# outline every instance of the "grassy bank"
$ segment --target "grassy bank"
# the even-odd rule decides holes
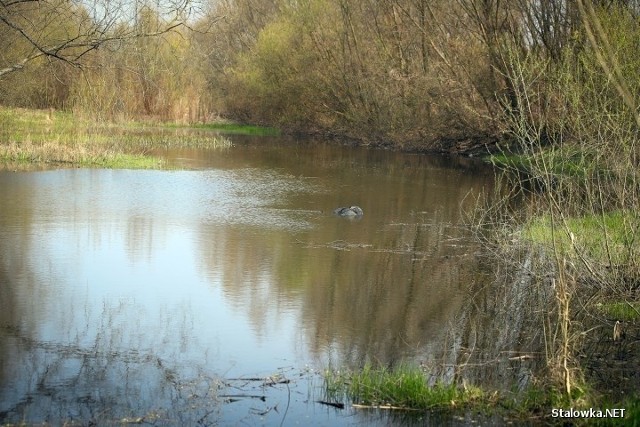
[[[640,400],[638,395],[640,356],[640,267],[638,255],[640,248],[639,183],[635,156],[612,150],[610,146],[623,143],[630,154],[634,152],[637,141],[633,135],[621,140],[597,135],[577,141],[566,139],[552,146],[541,140],[535,132],[523,127],[516,156],[509,152],[493,157],[490,161],[504,170],[502,185],[495,203],[487,209],[486,224],[491,224],[483,238],[488,248],[511,262],[512,268],[522,268],[523,262],[517,252],[508,248],[519,248],[526,254],[534,253],[546,261],[526,267],[526,273],[532,284],[551,293],[549,304],[538,308],[545,318],[539,326],[544,336],[546,365],[545,381],[561,393],[566,402],[563,408],[628,408],[625,420],[579,420],[587,424],[604,425],[638,425]],[[620,122],[617,128],[621,134],[624,123]],[[551,408],[546,404],[545,411],[550,413]]]
[[[259,136],[276,136],[280,135],[280,131],[276,128],[251,125],[244,125],[233,123],[213,123],[207,124],[195,125],[196,128],[205,129],[209,129],[217,131],[221,133],[228,134],[250,135]]]
[[[421,412],[434,411],[441,413],[450,413],[452,417],[461,414],[476,414],[477,418],[501,419],[507,424],[529,422],[549,424],[570,422],[574,425],[637,425],[640,420],[640,399],[633,396],[617,402],[593,399],[584,394],[580,399],[569,399],[561,390],[533,385],[523,391],[517,393],[485,390],[465,383],[461,385],[437,383],[429,386],[425,373],[419,367],[401,366],[393,370],[366,365],[362,370],[350,372],[326,371],[325,376],[325,398],[327,402],[349,404],[358,409],[375,409],[411,412],[417,414]],[[553,409],[588,411],[593,408],[604,412],[608,409],[625,409],[624,419],[591,419],[579,416],[567,419],[553,419]]]
[[[610,212],[560,218],[554,233],[554,220],[548,215],[542,215],[531,218],[524,228],[524,237],[536,244],[545,244],[553,242],[560,254],[567,256],[578,255],[587,256],[595,262],[608,265],[628,262],[636,257],[640,248],[640,242],[636,231],[640,225],[640,219],[637,212],[618,210]]]
[[[24,169],[62,165],[81,167],[124,168],[138,169],[161,168],[166,166],[161,158],[149,155],[151,149],[182,147],[208,147],[213,148],[230,147],[231,141],[215,132],[196,131],[189,128],[150,122],[98,122],[65,112],[49,110],[36,110],[0,107],[0,167],[12,169]]]
[[[638,270],[636,262],[640,248],[640,241],[637,234],[640,227],[640,219],[637,212],[619,211],[562,218],[555,225],[550,215],[540,215],[530,219],[523,228],[523,237],[535,245],[542,245],[551,249],[564,259],[575,264],[583,263],[589,273],[598,277],[602,285],[607,285],[605,289],[600,289],[593,301],[594,312],[600,317],[608,319],[635,323],[640,321],[640,297],[638,293]],[[585,285],[583,291],[587,290],[588,277],[584,272],[577,282]]]
[[[418,367],[402,366],[393,370],[366,365],[362,370],[344,373],[329,371],[325,373],[325,388],[329,399],[351,401],[357,407],[408,410],[423,410],[457,408],[473,405],[483,406],[489,404],[492,398],[481,390],[473,387],[460,388],[454,385],[437,384],[429,387],[424,373]]]

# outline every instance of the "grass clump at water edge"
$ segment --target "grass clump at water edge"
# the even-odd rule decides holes
[[[64,164],[81,167],[123,168],[138,169],[149,169],[163,167],[163,161],[158,158],[139,153],[129,153],[108,147],[96,146],[90,146],[81,143],[75,144],[67,144],[55,141],[40,143],[35,143],[30,140],[25,140],[20,143],[14,142],[7,144],[0,144],[0,162],[8,169],[22,169],[39,164]]]
[[[470,411],[481,418],[495,416],[508,422],[549,419],[553,408],[572,408],[580,410],[598,407],[606,408],[610,406],[628,410],[625,420],[633,419],[638,410],[638,398],[634,397],[618,404],[608,405],[603,402],[597,403],[586,389],[576,389],[571,397],[564,394],[558,389],[552,386],[532,385],[517,392],[509,392],[487,391],[475,386],[438,383],[430,385],[427,376],[420,368],[405,365],[394,369],[375,367],[369,364],[360,370],[345,372],[329,370],[324,373],[324,388],[326,400],[332,402],[350,402],[354,408],[363,408],[414,411],[436,411],[440,414],[465,412]]]
[[[554,179],[561,179],[562,177],[585,178],[588,172],[593,172],[595,167],[590,163],[595,154],[587,150],[577,150],[572,147],[567,147],[559,148],[551,147],[536,152],[528,153],[499,152],[486,157],[487,161],[500,169],[522,173],[531,178],[545,175]],[[602,169],[600,173],[606,173]]]
[[[362,370],[345,373],[330,371],[325,372],[325,390],[329,399],[345,399],[351,401],[355,407],[365,407],[389,409],[422,410],[464,407],[473,402],[478,403],[488,402],[489,398],[479,388],[471,387],[459,387],[453,384],[447,385],[440,383],[429,385],[425,374],[418,367],[401,366],[393,370],[366,365]]]

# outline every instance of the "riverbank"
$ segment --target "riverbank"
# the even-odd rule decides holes
[[[627,138],[610,139],[601,135],[550,145],[531,132],[523,131],[514,150],[494,156],[490,159],[496,167],[504,170],[501,186],[505,190],[479,221],[486,229],[479,232],[481,242],[514,269],[524,265],[523,259],[511,248],[523,248],[527,254],[534,253],[541,261],[527,266],[526,273],[532,283],[549,290],[551,296],[539,324],[544,338],[547,367],[544,376],[547,383],[561,392],[569,407],[586,409],[607,407],[630,408],[624,425],[636,425],[639,419],[640,353],[640,267],[638,263],[640,219],[638,215],[638,177],[635,157],[631,154],[637,142],[633,134]],[[618,152],[610,149],[616,145],[625,147]],[[593,422],[598,425],[610,425],[600,420]]]
[[[245,125],[222,120],[207,124],[185,125],[154,120],[127,120],[117,121],[97,120],[54,109],[43,110],[7,107],[0,107],[0,167],[12,170],[46,168],[54,166],[141,169],[161,169],[167,167],[163,159],[148,153],[155,149],[185,147],[229,148],[232,142],[224,134],[237,134],[261,136],[276,136],[282,133],[279,129],[261,126]],[[417,145],[400,146],[380,141],[375,142],[350,138],[343,135],[294,132],[294,135],[311,138],[321,137],[343,144],[397,150],[408,152],[482,156],[494,151],[494,141],[484,140],[467,140],[455,142],[443,142],[440,146],[427,150]]]
[[[376,373],[375,369],[353,374],[348,381],[355,376],[380,375],[399,387],[405,398],[390,401],[386,406],[412,408],[411,394],[441,398],[438,404],[428,398],[419,410],[424,411],[436,407],[443,411],[456,410],[460,406],[473,411],[504,411],[506,418],[537,419],[541,413],[547,418],[553,408],[624,407],[638,406],[638,400],[625,394],[634,385],[633,368],[637,362],[637,335],[633,328],[637,321],[638,304],[631,292],[625,294],[612,292],[615,281],[622,278],[633,289],[635,281],[632,268],[623,276],[610,276],[610,281],[595,295],[593,281],[587,275],[574,273],[576,288],[570,299],[579,316],[573,317],[569,343],[572,349],[571,360],[578,363],[571,370],[583,372],[585,379],[572,380],[573,390],[565,399],[552,380],[552,369],[539,379],[546,385],[520,394],[500,394],[490,389],[482,390],[468,383],[441,387],[434,393],[421,387],[427,383],[422,373],[409,384],[388,372]],[[247,133],[255,135],[275,135],[278,131],[270,128],[252,127],[248,128],[226,123],[189,127],[151,122],[94,122],[65,112],[2,108],[0,112],[0,153],[4,167],[25,169],[61,165],[76,167],[127,168],[165,168],[165,164],[158,158],[148,155],[152,149],[166,147],[227,147],[219,133]],[[551,255],[556,248],[560,258],[573,265],[583,263],[581,256],[590,258],[589,264],[620,274],[635,252],[634,240],[626,237],[634,235],[636,216],[628,210],[579,219],[566,216],[559,222],[569,231],[554,234],[552,224],[559,224],[553,217],[533,216],[519,228],[492,229],[490,247],[504,247],[504,242],[518,240],[521,247],[543,247],[555,241],[546,251]],[[599,249],[572,258],[573,244],[569,232],[578,238],[579,247]],[[544,283],[555,270],[544,267],[527,273]],[[617,320],[625,325],[626,339],[613,340],[613,330]],[[549,168],[561,174],[571,169],[570,177],[585,177],[573,168]],[[382,398],[366,399],[358,397],[362,404],[372,406],[379,405]],[[562,323],[548,317],[549,323],[540,323],[541,329]],[[557,330],[552,329],[544,331],[550,339],[558,336]],[[557,306],[548,307],[549,316],[557,314]],[[511,253],[503,252],[502,258],[518,258]],[[559,347],[550,348],[549,355],[553,356]],[[610,389],[620,391],[625,386],[625,393],[611,393]],[[385,389],[381,384],[364,388],[380,388]],[[518,270],[515,264],[504,269]],[[593,378],[606,377],[596,384]],[[382,395],[386,401],[389,397],[386,391]],[[501,281],[507,287],[513,282]]]
[[[496,425],[568,425],[636,425],[640,419],[640,399],[634,395],[613,399],[585,386],[578,395],[570,397],[541,378],[540,383],[533,383],[522,390],[488,390],[463,381],[459,384],[428,383],[429,373],[420,367],[400,366],[394,369],[367,365],[359,371],[330,371],[325,372],[325,394],[323,403],[336,407],[343,408],[348,405],[361,410],[377,410],[406,413],[408,418],[415,420],[428,413],[445,413],[458,419],[487,420]]]
[[[500,137],[485,135],[467,136],[456,138],[441,138],[436,141],[427,141],[419,138],[407,139],[374,138],[364,135],[354,134],[347,131],[331,131],[316,129],[291,127],[281,130],[283,134],[304,138],[321,139],[348,146],[355,146],[422,154],[463,156],[472,158],[487,158],[499,152]]]
[[[640,381],[640,323],[636,276],[630,268],[627,256],[634,248],[627,229],[635,218],[619,212],[602,217],[565,218],[570,235],[555,227],[548,216],[539,215],[526,219],[498,225],[498,219],[476,218],[478,238],[483,244],[482,264],[490,266],[493,284],[470,290],[469,310],[461,310],[456,328],[466,332],[449,331],[451,344],[444,348],[442,359],[428,359],[415,366],[366,365],[363,369],[326,372],[326,393],[337,401],[362,407],[422,414],[433,411],[441,411],[465,418],[469,414],[491,415],[502,424],[636,425],[640,419],[640,398],[638,392]],[[604,264],[615,259],[615,264]]]
[[[30,169],[55,166],[115,168],[136,169],[155,169],[167,167],[161,158],[148,154],[153,149],[180,147],[196,147],[227,148],[231,146],[231,141],[220,134],[228,125],[223,123],[204,129],[190,131],[191,127],[150,121],[126,121],[118,122],[98,121],[80,117],[68,112],[52,110],[40,110],[0,107],[0,167],[13,170]],[[239,132],[236,125],[231,131]],[[258,132],[251,127],[250,132]]]

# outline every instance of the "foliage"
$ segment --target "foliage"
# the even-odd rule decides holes
[[[263,15],[266,20],[253,27],[252,48],[243,47],[239,52],[237,42],[219,46],[221,64],[214,60],[211,90],[223,101],[222,109],[232,116],[244,121],[275,124],[284,128],[347,135],[373,143],[389,141],[399,145],[433,145],[437,137],[460,138],[481,132],[490,133],[493,122],[487,110],[487,102],[477,96],[480,87],[488,93],[494,92],[486,85],[488,68],[472,63],[483,58],[482,48],[462,31],[452,33],[454,25],[430,27],[425,23],[429,19],[455,19],[448,2],[431,6],[422,0],[409,5],[396,2],[353,2],[322,0],[311,0],[306,2],[283,2],[279,10]],[[258,7],[256,2],[246,1],[224,10],[236,20],[247,21],[245,14]],[[450,32],[451,37],[441,38],[442,31]],[[446,96],[456,90],[461,96]],[[436,41],[446,45],[430,47]]]
[[[286,0],[228,0],[209,4],[197,17],[143,2],[129,15],[110,4],[103,16],[86,6],[64,0],[30,1],[12,3],[2,12],[0,27],[2,57],[0,69],[12,70],[0,80],[0,104],[40,108],[63,108],[98,119],[123,120],[141,116],[183,123],[203,123],[220,114],[244,122],[260,123],[290,130],[348,136],[366,142],[418,149],[483,150],[496,140],[516,141],[521,128],[529,129],[532,138],[550,145],[566,145],[581,141],[592,144],[589,155],[613,158],[596,144],[596,135],[614,140],[610,147],[633,158],[636,149],[629,132],[616,124],[633,122],[633,108],[623,108],[630,98],[619,93],[638,93],[640,64],[637,58],[639,32],[632,6],[621,4],[595,10],[605,37],[600,37],[592,18],[583,21],[578,4],[592,4],[586,0],[564,7],[562,2],[481,2],[477,0],[437,1],[383,1],[307,0],[300,3]],[[603,55],[589,46],[593,33],[610,52]],[[608,76],[601,66],[603,59],[613,63]],[[624,172],[613,162],[614,173]],[[592,120],[596,111],[603,120]],[[26,64],[19,63],[35,52]],[[182,25],[189,18],[189,28]]]
[[[635,12],[621,3],[600,9],[589,1],[576,1],[576,22],[580,24],[562,47],[554,50],[552,57],[544,50],[521,50],[507,45],[502,49],[500,57],[511,85],[510,97],[505,99],[507,123],[511,143],[493,162],[516,173],[508,176],[508,186],[526,202],[527,208],[519,218],[502,215],[512,232],[511,238],[526,245],[539,247],[552,264],[551,271],[531,271],[532,276],[550,278],[556,306],[549,307],[543,326],[550,377],[571,401],[588,380],[581,365],[582,343],[599,341],[598,331],[611,330],[610,320],[603,316],[603,311],[612,315],[615,311],[607,301],[621,302],[632,308],[637,301],[640,266],[638,262],[638,210],[640,206],[640,176],[638,172],[638,112],[633,94],[638,93],[640,62],[635,54],[640,30]]]
[[[188,18],[189,2],[182,3],[183,11],[172,9],[170,5],[158,5],[154,8],[145,2],[137,3],[134,9],[124,8],[114,3],[95,3],[92,7],[65,0],[26,1],[4,2],[0,14],[0,104],[32,108],[61,108],[101,119],[122,119],[144,115],[184,122],[204,121],[207,117],[201,89],[205,84],[203,79],[199,79],[197,69],[200,63],[189,59],[194,55],[184,22]]]
[[[570,397],[555,387],[532,384],[523,390],[513,393],[483,390],[474,386],[437,383],[430,385],[424,372],[416,367],[405,365],[392,369],[377,367],[367,363],[363,368],[354,372],[339,372],[332,370],[325,372],[324,392],[328,401],[350,401],[356,406],[402,410],[429,411],[437,410],[458,411],[472,411],[479,414],[498,414],[504,419],[519,423],[525,420],[547,418],[551,413],[552,408],[588,409],[596,404],[589,399],[585,389],[576,388]],[[612,405],[612,407],[623,407],[632,412],[637,404],[632,398],[628,401]],[[627,414],[625,419],[633,419]]]
[[[160,38],[136,38],[128,40],[119,40],[105,44],[105,49],[88,55],[86,59],[87,66],[82,79],[75,81],[70,90],[68,101],[76,113],[100,119],[115,120],[125,120],[135,117],[142,117],[169,120],[179,123],[190,123],[207,120],[209,113],[206,108],[201,88],[205,84],[198,74],[197,67],[198,63],[190,59],[194,54],[191,42],[184,30],[176,29]],[[139,19],[136,24],[138,32],[154,32],[166,25],[155,10],[145,8],[140,11]]]

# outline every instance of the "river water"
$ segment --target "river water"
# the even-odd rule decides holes
[[[160,152],[175,169],[162,171],[74,169],[0,173],[0,423],[103,424],[146,422],[161,425],[388,425],[386,415],[373,411],[342,410],[317,403],[323,399],[321,372],[326,369],[358,368],[367,362],[389,366],[405,363],[419,364],[440,379],[450,380],[470,331],[451,332],[470,315],[469,302],[487,276],[477,259],[478,248],[464,224],[464,216],[492,184],[493,171],[477,161],[346,147],[320,142],[237,136],[232,148],[220,150],[177,150]],[[361,218],[351,219],[332,215],[334,207],[358,205],[365,211]],[[495,304],[493,298],[485,297],[484,306]]]

